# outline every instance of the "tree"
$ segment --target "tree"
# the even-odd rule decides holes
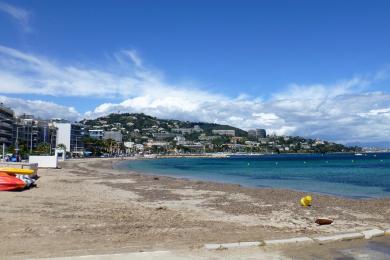
[[[65,153],[67,148],[65,144],[61,143],[57,145],[57,149],[60,149],[65,151]]]
[[[39,154],[49,154],[50,152],[50,144],[48,143],[39,143],[36,149],[36,153]]]

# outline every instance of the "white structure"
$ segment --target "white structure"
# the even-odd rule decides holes
[[[127,148],[133,148],[135,145],[135,143],[133,142],[124,142],[124,146]]]
[[[63,123],[53,122],[53,125],[58,128],[57,129],[56,141],[56,145],[63,144],[66,146],[66,152],[70,152],[71,146],[70,148],[71,142],[71,123]]]
[[[212,130],[212,133],[216,135],[234,136],[235,136],[235,130]]]
[[[64,144],[66,147],[66,152],[78,153],[82,153],[82,152],[84,148],[82,137],[83,137],[83,129],[81,124],[75,123],[66,122],[62,121],[63,122],[58,122],[54,121],[52,124],[57,128],[56,141],[56,147],[60,144]]]
[[[51,156],[34,156],[30,155],[29,158],[29,163],[35,163],[37,164],[39,168],[57,168],[58,159],[57,161],[57,155]]]
[[[200,133],[204,131],[203,130],[199,125],[196,125],[192,128],[173,128],[171,131],[175,133],[188,134],[196,133]]]
[[[64,150],[60,149],[55,149],[55,155],[57,159],[57,160],[62,161],[66,160],[65,159],[65,156],[66,152]]]

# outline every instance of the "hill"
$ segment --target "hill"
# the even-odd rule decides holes
[[[205,134],[210,135],[212,134],[212,130],[234,130],[236,135],[240,137],[247,137],[247,132],[241,129],[231,126],[212,123],[183,121],[170,119],[161,119],[140,113],[124,113],[120,114],[112,113],[110,115],[91,120],[86,119],[80,122],[91,129],[95,128],[104,129],[105,131],[112,130],[121,130],[124,135],[131,135],[131,133],[138,130],[141,135],[149,135],[151,129],[155,129],[159,132],[170,132],[174,129],[183,128],[192,128],[197,125],[202,129]]]

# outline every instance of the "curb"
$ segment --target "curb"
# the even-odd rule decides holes
[[[264,243],[255,241],[253,242],[244,242],[232,243],[214,244],[205,244],[205,248],[208,249],[215,249],[213,250],[220,249],[239,248],[244,248],[264,245],[262,244]]]
[[[259,246],[278,246],[290,244],[305,243],[311,243],[315,242],[320,244],[357,239],[370,239],[374,237],[377,237],[386,235],[390,235],[390,229],[383,230],[379,229],[364,230],[366,231],[337,234],[327,236],[309,237],[297,237],[284,239],[266,240],[257,241],[249,242],[225,243],[217,244],[205,244],[203,248],[210,250],[226,249],[233,248],[243,248]]]
[[[280,245],[291,244],[307,242],[314,242],[314,240],[308,237],[298,237],[294,238],[282,239],[270,240],[266,240],[265,239],[264,244],[268,246],[275,245]]]
[[[364,234],[360,233],[347,233],[345,234],[336,234],[338,235],[325,236],[315,237],[314,240],[320,244],[339,241],[344,241],[348,240],[364,238],[365,236]]]
[[[366,239],[370,239],[374,237],[383,236],[385,233],[385,231],[377,229],[373,229],[371,230],[363,231],[362,233],[364,234],[365,238]]]

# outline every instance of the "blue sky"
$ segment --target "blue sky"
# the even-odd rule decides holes
[[[163,117],[228,123],[243,128],[262,127],[280,134],[297,134],[346,142],[363,141],[388,141],[390,113],[389,87],[390,77],[390,3],[386,1],[45,1],[0,1],[0,93],[2,101],[14,107],[17,112],[35,112],[42,117],[59,116],[75,119],[98,116],[115,111],[143,112]],[[21,99],[29,99],[29,106],[21,106]],[[369,131],[374,124],[378,131]],[[360,106],[353,104],[360,99]]]

